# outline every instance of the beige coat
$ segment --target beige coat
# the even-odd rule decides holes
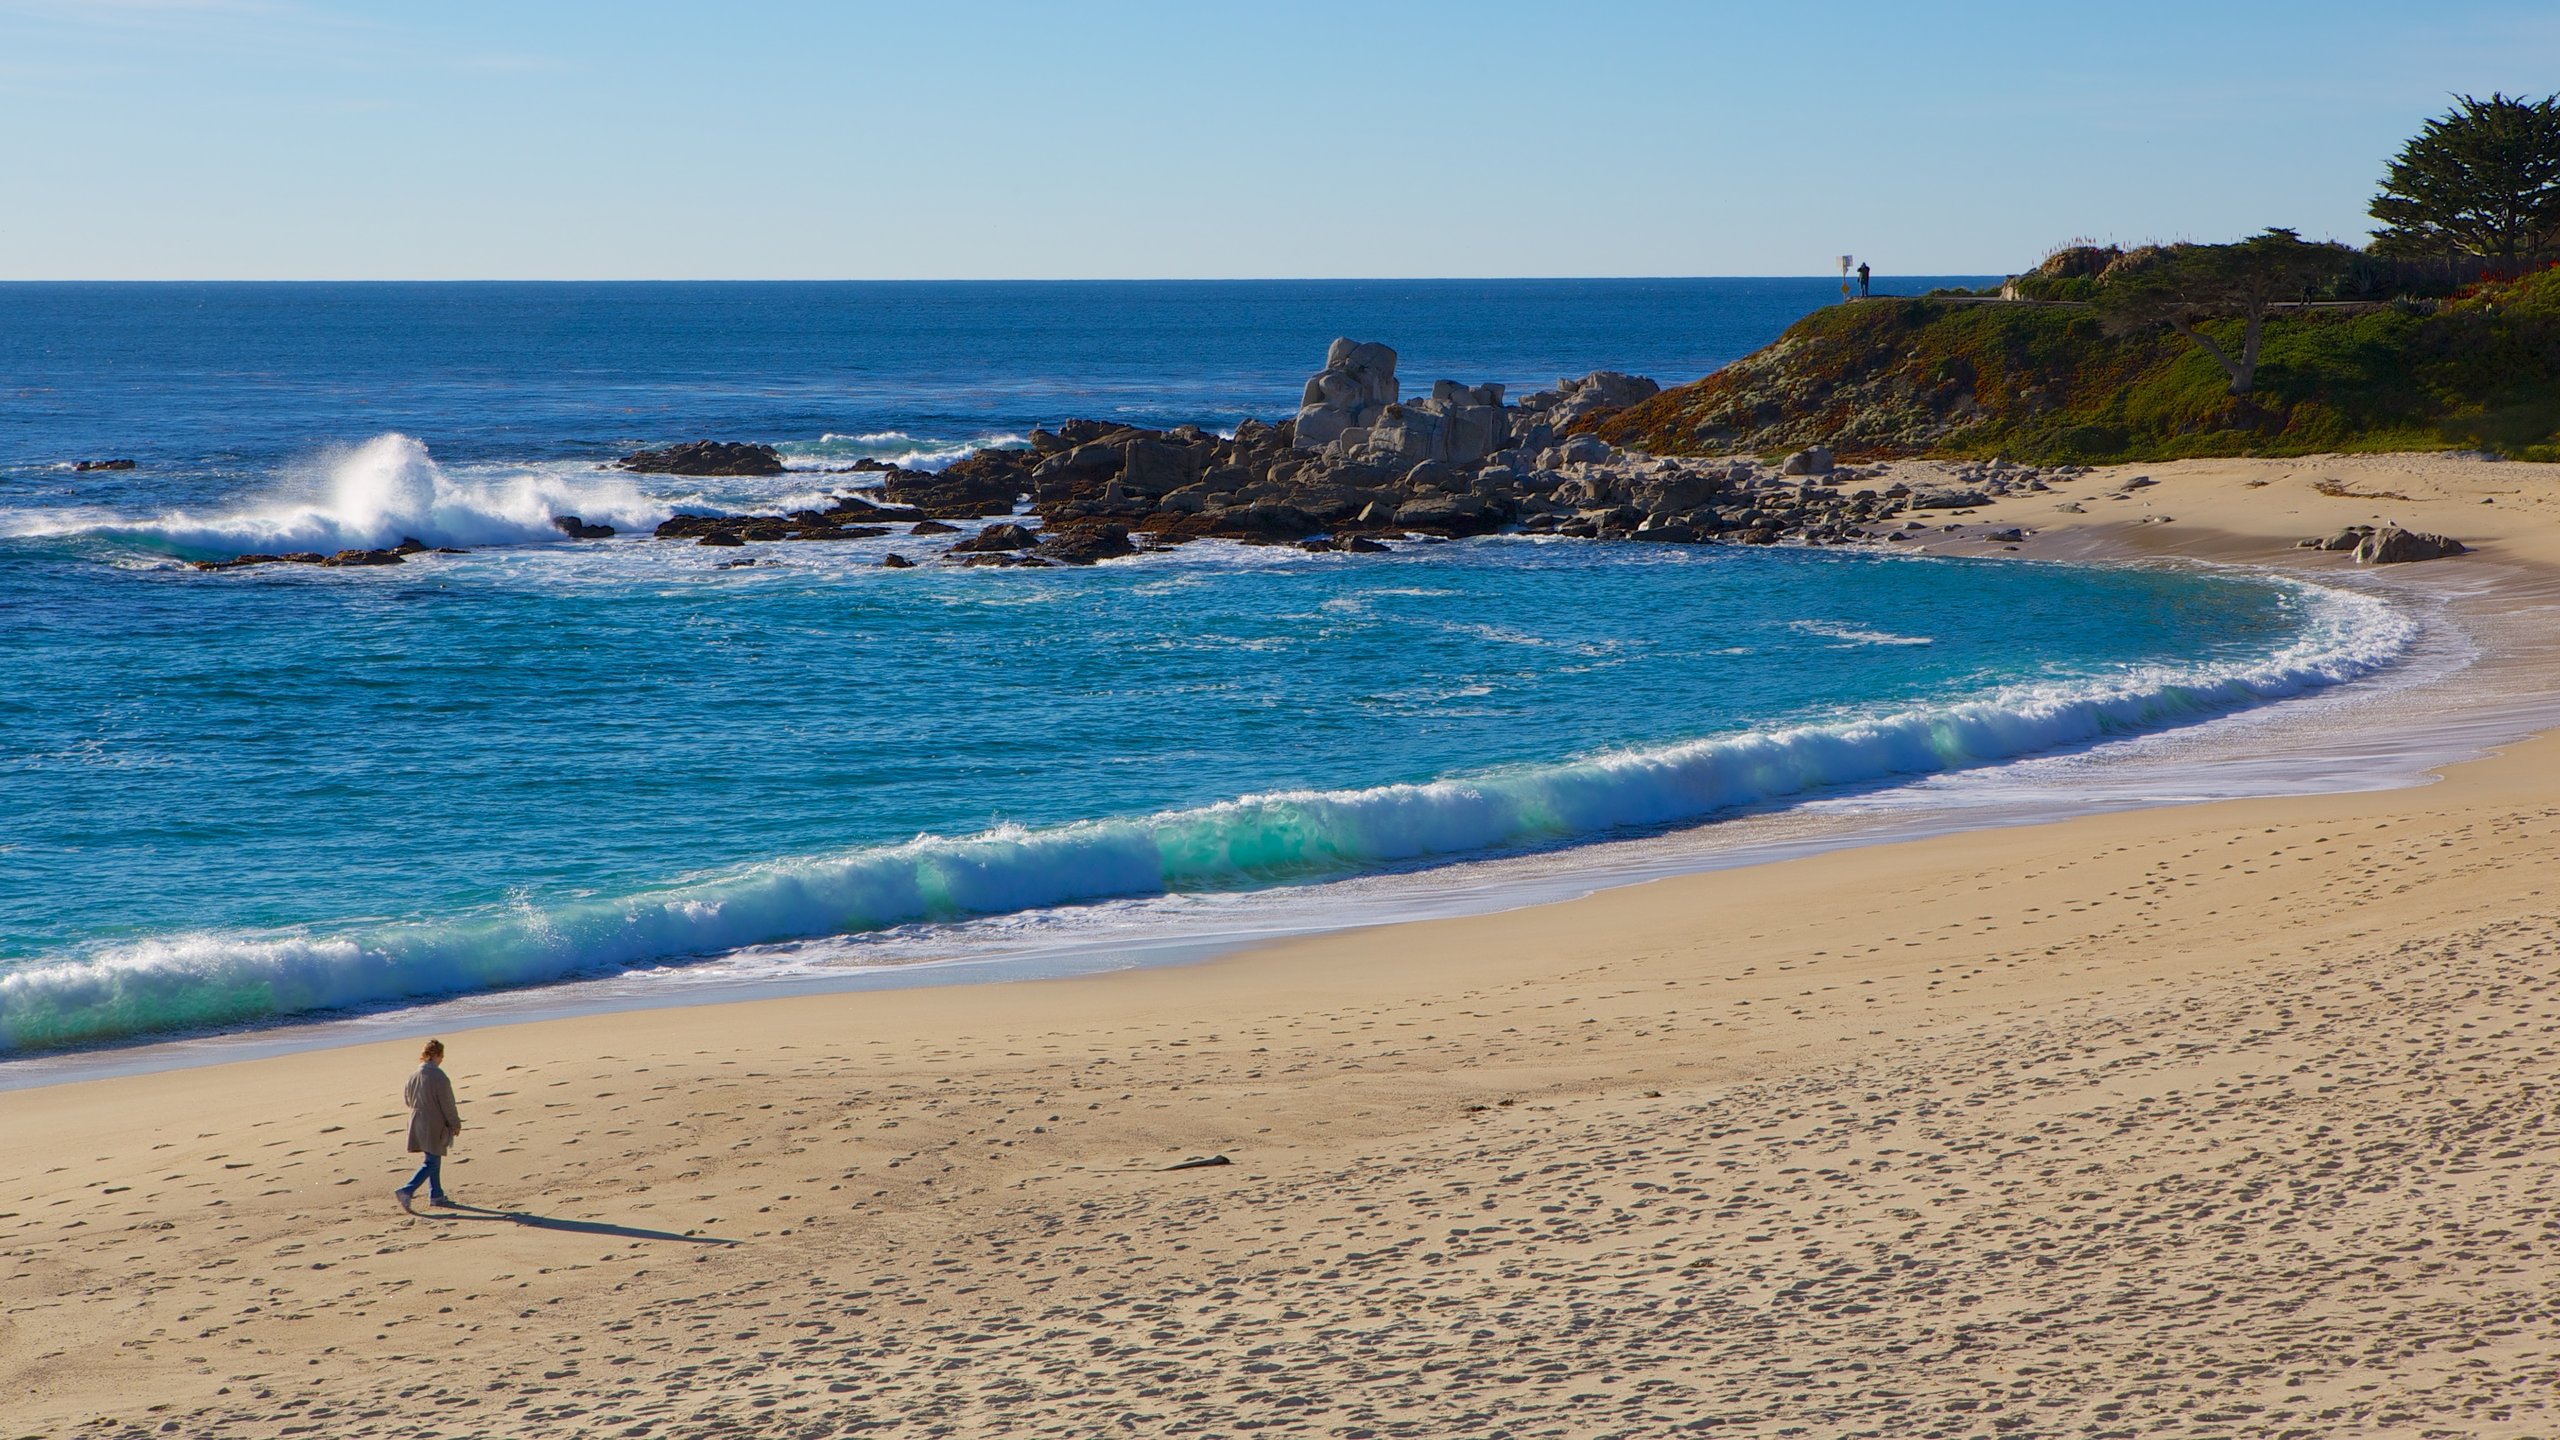
[[[406,1082],[403,1099],[413,1112],[408,1135],[409,1152],[446,1155],[461,1124],[452,1083],[438,1065],[424,1063]]]

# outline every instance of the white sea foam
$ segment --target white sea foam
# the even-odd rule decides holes
[[[1027,435],[1009,432],[985,434],[965,441],[920,437],[898,429],[851,434],[825,432],[814,442],[790,442],[780,446],[786,468],[797,470],[827,470],[858,459],[877,459],[909,469],[938,471],[980,449],[1021,447],[1029,443]]]
[[[0,1052],[94,1043],[136,1033],[254,1021],[313,1011],[452,995],[658,965],[759,945],[1104,899],[1232,889],[1704,819],[1720,812],[1843,786],[1936,774],[2178,725],[2356,679],[2386,665],[2416,637],[2416,624],[2372,597],[2303,586],[2309,623],[2297,642],[2260,660],[2135,669],[2104,680],[2010,686],[1975,698],[1432,781],[1355,790],[1270,792],[1193,809],[1032,830],[1013,828],[764,864],[613,898],[518,906],[466,919],[375,927],[353,934],[196,934],[145,940],[37,962],[0,977]]]
[[[389,432],[350,450],[329,455],[319,466],[316,484],[288,485],[236,509],[212,513],[176,511],[141,519],[95,514],[56,517],[28,534],[88,535],[192,556],[388,547],[410,537],[429,545],[476,546],[560,540],[553,516],[574,513],[589,522],[644,529],[671,514],[669,507],[641,493],[630,477],[611,472],[574,475],[533,471],[458,477],[445,472],[414,437]]]
[[[1855,646],[1927,646],[1935,643],[1931,638],[1901,635],[1890,632],[1825,621],[1802,620],[1791,622],[1790,627],[1798,632],[1841,641]]]

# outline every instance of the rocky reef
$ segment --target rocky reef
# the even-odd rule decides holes
[[[1573,429],[1659,393],[1653,380],[1600,371],[1509,402],[1501,385],[1438,380],[1425,395],[1407,401],[1388,345],[1335,340],[1292,415],[1274,424],[1248,419],[1227,437],[1188,424],[1163,430],[1082,419],[1032,431],[1027,447],[981,450],[937,473],[862,464],[880,477],[877,491],[839,494],[826,509],[767,515],[679,516],[658,527],[659,536],[719,545],[840,538],[883,520],[942,522],[1022,515],[1037,527],[1010,519],[946,549],[949,564],[1019,566],[1082,564],[1207,538],[1369,553],[1400,539],[1441,539],[1504,530],[1655,542],[1838,543],[1880,537],[1870,527],[1901,511],[1910,492],[1853,488],[1861,472],[1836,467],[1826,452],[1807,452],[1774,466],[1746,457],[1708,461],[1627,454]]]
[[[768,476],[781,474],[785,468],[778,452],[770,445],[723,442],[705,439],[656,450],[639,450],[617,461],[619,468],[646,473],[665,473],[694,476]]]

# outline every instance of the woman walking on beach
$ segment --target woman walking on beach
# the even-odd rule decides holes
[[[444,1192],[441,1181],[441,1162],[462,1127],[452,1083],[440,1067],[445,1048],[439,1039],[430,1039],[422,1051],[420,1068],[407,1080],[403,1096],[412,1113],[407,1146],[410,1153],[422,1153],[425,1158],[417,1173],[394,1196],[407,1209],[422,1184],[428,1187],[432,1204],[446,1206],[456,1204]]]

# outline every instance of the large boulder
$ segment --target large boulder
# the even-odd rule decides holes
[[[1786,455],[1780,467],[1781,476],[1794,477],[1827,476],[1835,469],[1832,451],[1826,446],[1817,445]]]
[[[1125,492],[1155,500],[1200,480],[1213,447],[1205,444],[1171,444],[1158,440],[1138,438],[1125,443],[1119,481]]]
[[[2466,553],[2468,549],[2462,542],[2442,535],[2410,531],[2387,525],[2362,539],[2353,552],[2354,562],[2361,564],[2391,564],[2428,560]]]
[[[893,472],[881,487],[884,498],[936,518],[971,518],[1007,514],[1032,487],[1032,466],[1038,457],[1030,450],[982,449],[938,472],[903,470]]]
[[[1659,384],[1652,379],[1613,371],[1596,371],[1579,378],[1559,378],[1556,390],[1535,392],[1521,400],[1515,428],[1524,433],[1534,426],[1542,424],[1558,435],[1579,425],[1587,425],[1661,392]]]
[[[769,445],[713,441],[705,439],[656,450],[638,450],[616,462],[620,468],[647,473],[666,473],[694,476],[766,476],[782,474],[784,467],[778,452]]]
[[[1044,534],[1038,547],[1039,554],[1065,565],[1089,565],[1135,553],[1136,549],[1125,526],[1107,523],[1076,526]]]
[[[1038,544],[1038,536],[1031,530],[1019,524],[1007,522],[990,526],[951,547],[952,553],[996,553],[1031,549]]]
[[[1296,420],[1294,443],[1300,449],[1316,449],[1342,436],[1345,431],[1374,425],[1386,409],[1400,401],[1400,387],[1396,375],[1397,352],[1382,344],[1338,338],[1329,347],[1325,368],[1306,382]]]
[[[1991,504],[1992,497],[1979,490],[1958,489],[1919,492],[1911,496],[1907,503],[1911,510],[1950,509],[1969,509]]]

